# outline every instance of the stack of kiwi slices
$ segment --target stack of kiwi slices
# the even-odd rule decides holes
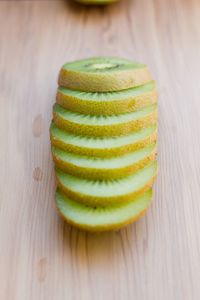
[[[124,59],[99,57],[64,64],[60,71],[56,102],[53,108],[53,120],[50,127],[50,136],[58,186],[56,193],[56,202],[58,210],[65,220],[77,227],[92,231],[99,231],[117,229],[139,218],[146,211],[150,204],[152,196],[152,187],[157,171],[156,157],[157,147],[157,95],[156,86],[146,65]]]

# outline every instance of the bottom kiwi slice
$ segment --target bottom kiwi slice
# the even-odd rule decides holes
[[[74,201],[67,197],[64,193],[57,189],[56,194],[56,201],[57,207],[60,213],[64,218],[67,222],[77,227],[90,231],[104,231],[109,230],[118,229],[136,220],[145,213],[150,204],[152,197],[152,190],[150,189],[143,194],[139,196],[133,200],[128,202],[104,207],[91,207],[81,203]]]

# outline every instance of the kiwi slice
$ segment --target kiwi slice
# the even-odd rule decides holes
[[[131,152],[144,147],[156,141],[157,137],[157,127],[154,125],[143,129],[137,132],[132,133],[126,136],[114,137],[108,138],[110,137],[95,137],[79,136],[69,132],[60,129],[52,122],[50,129],[50,136],[52,145],[64,150],[78,154],[83,155],[101,157],[109,157],[121,155]]]
[[[157,170],[157,165],[156,160],[144,168],[139,170],[133,174],[120,179],[110,180],[91,180],[82,178],[65,173],[59,169],[56,169],[56,174],[58,185],[63,192],[69,197],[74,200],[80,202],[93,206],[104,206],[121,202],[125,202],[130,200],[142,193],[152,186],[156,176]]]
[[[157,94],[155,82],[151,80],[151,82],[141,86],[121,91],[111,92],[101,92],[97,93],[76,91],[61,87],[58,88],[57,95],[57,103],[63,107],[69,110],[85,114],[99,115],[100,114],[106,115],[119,114],[134,111],[157,102]]]
[[[119,203],[114,205],[103,207],[93,207],[74,201],[66,196],[66,195],[57,188],[56,195],[56,201],[57,207],[59,212],[66,221],[71,224],[79,228],[85,229],[91,231],[103,231],[108,230],[117,229],[130,223],[137,220],[141,216],[145,213],[151,202],[152,196],[152,191],[151,189],[147,191],[141,195],[131,201],[124,203]]]
[[[105,116],[107,115],[86,115],[78,113],[72,112],[63,108],[59,105],[55,104],[53,108],[53,115],[54,123],[60,128],[78,135],[95,136],[114,136],[127,135],[134,131],[136,131],[149,126],[155,124],[157,120],[157,106],[156,104],[146,107],[141,110],[136,111],[117,115]]]
[[[83,91],[90,92],[102,92],[117,91],[131,88],[137,86],[142,85],[152,80],[150,73],[146,65],[131,61],[126,59],[107,57],[94,57],[96,58],[91,58],[72,62],[64,64],[60,72],[58,82],[59,85],[70,89]]]
[[[121,156],[110,158],[100,158],[87,156],[83,156],[68,152],[52,146],[52,152],[55,165],[64,171],[68,173],[76,176],[80,176],[85,178],[98,179],[114,179],[129,175],[133,173],[139,169],[145,166],[150,162],[154,160],[156,155],[156,144],[153,144],[146,147],[130,153]]]

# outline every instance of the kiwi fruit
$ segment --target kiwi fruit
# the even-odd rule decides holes
[[[108,137],[114,136],[127,135],[133,132],[149,126],[155,124],[157,121],[157,105],[155,104],[146,107],[140,110],[132,112],[116,115],[107,116],[105,115],[86,115],[78,113],[73,112],[65,109],[56,103],[53,108],[53,119],[56,126],[69,132],[74,133],[78,135],[95,136],[95,137],[100,136],[110,136]]]
[[[52,121],[50,128],[50,137],[52,145],[61,149],[74,153],[82,155],[101,157],[109,157],[122,155],[136,150],[144,147],[156,141],[157,137],[157,126],[155,125],[142,129],[138,131],[125,136],[113,137],[97,137],[79,136],[69,132],[59,129]]]
[[[97,93],[91,92],[84,92],[72,90],[66,88],[60,87],[58,88],[57,95],[56,99],[58,104],[67,109],[76,112],[86,114],[97,115],[101,114],[106,115],[119,114],[134,111],[157,102],[157,96],[156,85],[154,81],[150,81],[144,85],[129,89],[121,91],[107,92],[101,92]]]
[[[83,204],[75,201],[66,196],[61,190],[57,189],[56,194],[56,204],[59,212],[64,219],[69,223],[79,228],[84,229],[90,231],[103,231],[117,229],[130,223],[137,220],[141,216],[145,213],[151,202],[152,198],[152,190],[150,189],[139,196],[128,202],[124,203],[120,203],[104,207],[94,207]]]
[[[117,0],[74,0],[77,2],[82,4],[91,5],[102,5],[109,4],[119,1]]]
[[[118,91],[123,90],[142,85],[152,80],[148,67],[144,64],[142,64],[125,59],[114,58],[110,57],[95,57],[68,63],[64,64],[60,72],[58,82],[59,86],[65,87],[69,89],[90,92],[101,92]]]
[[[59,169],[56,169],[56,174],[57,182],[59,187],[67,196],[73,200],[84,203],[91,206],[104,206],[121,202],[125,202],[130,200],[142,193],[152,186],[156,176],[157,172],[157,163],[154,161],[144,168],[139,170],[133,174],[119,179],[103,180],[86,179],[71,175],[64,172]]]
[[[111,158],[100,158],[80,155],[68,152],[52,146],[52,153],[55,165],[64,171],[68,173],[76,176],[80,176],[85,178],[96,179],[116,179],[133,173],[139,169],[145,166],[150,162],[154,160],[156,155],[156,144],[153,144],[146,147],[124,155]]]

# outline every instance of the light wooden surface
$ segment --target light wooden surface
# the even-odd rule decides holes
[[[0,1],[0,160],[1,179],[0,188],[0,300],[161,300],[200,300],[200,103],[200,2],[196,0],[123,0],[118,4],[104,8],[85,8],[62,1]],[[155,195],[153,204],[147,215],[135,224],[117,232],[96,235],[78,231],[63,223],[58,216],[54,204],[55,182],[49,142],[48,129],[51,118],[51,111],[55,96],[59,68],[65,61],[96,55],[110,55],[126,57],[145,62],[149,65],[158,83],[160,92],[159,105],[160,122],[159,127],[159,158],[160,172],[155,188]]]

